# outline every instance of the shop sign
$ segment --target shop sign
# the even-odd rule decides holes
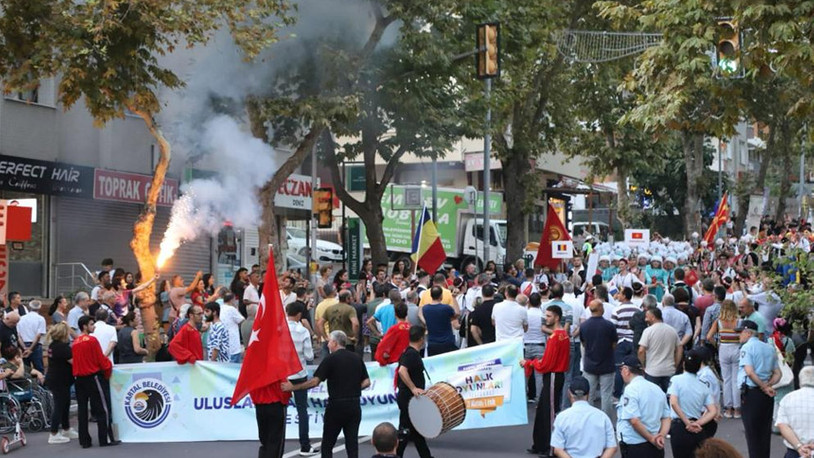
[[[313,193],[312,180],[310,176],[296,174],[292,174],[287,179],[280,187],[274,198],[274,206],[282,208],[298,209],[312,211],[312,197]],[[317,181],[317,187],[319,187],[319,178]]]
[[[0,189],[10,191],[41,194],[90,198],[93,191],[93,167],[88,167],[12,156],[0,155]]]
[[[147,175],[99,169],[95,169],[93,199],[143,204],[152,184],[152,176]],[[159,196],[157,206],[172,206],[179,192],[178,180],[166,177]]]

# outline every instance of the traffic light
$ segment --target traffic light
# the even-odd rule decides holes
[[[717,31],[718,35],[716,48],[717,56],[717,72],[722,76],[727,77],[740,76],[742,71],[741,62],[741,40],[740,31],[736,22],[730,18],[724,18],[717,21]]]
[[[314,210],[317,215],[318,228],[323,229],[332,227],[333,219],[333,188],[317,188],[313,194],[313,202]]]
[[[476,39],[477,47],[476,61],[477,75],[479,79],[483,79],[496,78],[500,76],[500,26],[496,21],[491,23],[484,23],[477,26],[477,35]]]

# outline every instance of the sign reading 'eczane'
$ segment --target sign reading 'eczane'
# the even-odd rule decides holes
[[[310,211],[312,210],[312,200],[313,190],[311,177],[292,173],[280,187],[274,198],[274,205],[281,208],[300,209]],[[317,180],[317,187],[320,186],[319,180]]]

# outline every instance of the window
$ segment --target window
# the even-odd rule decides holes
[[[39,103],[39,84],[37,87],[29,91],[23,92],[18,92],[16,95],[17,100],[23,101],[29,103]]]

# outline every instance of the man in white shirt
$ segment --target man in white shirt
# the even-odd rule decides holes
[[[780,402],[777,412],[776,424],[784,440],[784,444],[787,448],[786,457],[793,456],[808,457],[814,455],[814,367],[809,366],[802,369],[799,374],[800,384],[800,389],[786,395]]]
[[[88,294],[84,292],[79,292],[74,297],[74,305],[69,312],[66,320],[71,330],[71,337],[72,339],[80,334],[80,330],[78,328],[78,321],[80,317],[88,314],[88,309],[90,302]]]
[[[506,299],[502,302],[495,304],[492,313],[492,322],[495,327],[495,333],[496,341],[506,340],[517,337],[523,337],[528,328],[528,317],[527,310],[516,302],[518,291],[517,287],[513,285],[508,285],[505,291]]]
[[[539,283],[535,282],[535,274],[534,269],[530,268],[526,268],[524,273],[525,277],[525,281],[521,284],[520,289],[520,293],[528,297],[529,296],[534,293],[539,293],[538,285]]]
[[[109,358],[112,364],[114,363],[113,352],[118,342],[116,328],[106,323],[110,312],[104,308],[100,308],[95,315],[95,328],[92,334],[98,341],[104,355]]]
[[[310,333],[301,323],[304,307],[299,301],[286,305],[286,312],[288,325],[291,335],[302,369],[301,371],[288,377],[289,381],[293,384],[298,384],[306,382],[308,378],[308,373],[306,367],[307,362],[314,359],[311,337]],[[308,400],[306,389],[293,392],[298,417],[300,456],[316,456],[320,451],[311,446],[309,438],[309,424],[307,408]]]
[[[478,299],[482,299],[482,287],[490,281],[489,274],[481,273],[475,277],[475,280],[473,286],[467,289],[464,302],[466,307],[470,312],[473,311],[476,306]]]
[[[90,297],[94,301],[99,301],[99,294],[105,286],[107,284],[110,282],[110,275],[108,271],[102,271],[98,272],[97,278],[98,284],[92,289]]]
[[[260,295],[258,290],[259,280],[259,273],[252,273],[249,277],[249,284],[245,287],[243,298],[242,298],[244,305],[259,305],[260,301]]]
[[[229,343],[229,361],[235,363],[240,363],[242,359],[242,350],[240,342],[240,325],[245,319],[240,313],[233,303],[235,296],[228,288],[222,287],[219,291],[220,298],[216,301],[221,304],[220,319],[228,333]]]
[[[31,300],[28,306],[29,312],[22,316],[19,321],[16,328],[20,339],[23,345],[23,357],[26,365],[33,365],[35,369],[44,374],[42,346],[42,340],[46,333],[46,323],[44,318],[39,313],[42,303],[38,300]]]

